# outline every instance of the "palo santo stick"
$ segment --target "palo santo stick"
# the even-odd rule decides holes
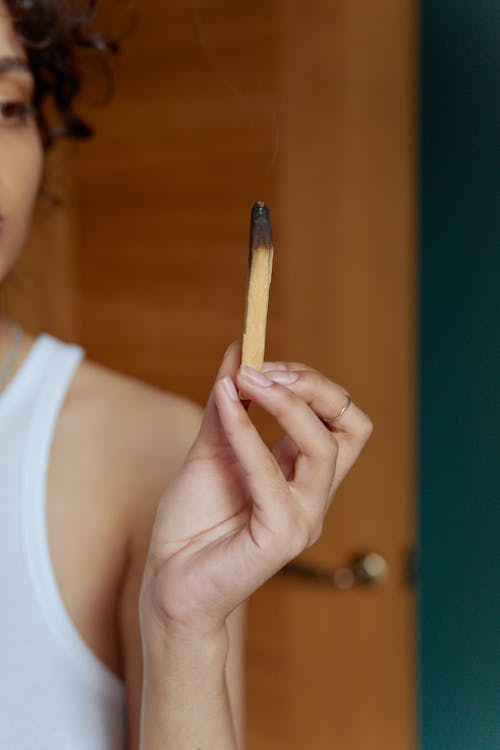
[[[265,349],[266,327],[270,286],[272,271],[273,249],[269,209],[265,203],[259,201],[253,204],[251,215],[250,234],[250,243],[244,330],[242,344],[242,356],[241,363],[262,371]]]

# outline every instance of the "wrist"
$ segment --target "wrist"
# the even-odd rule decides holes
[[[141,628],[143,643],[143,674],[141,712],[141,750],[158,749],[167,747],[186,748],[202,747],[236,750],[237,744],[226,679],[226,665],[228,649],[227,629],[202,635],[183,628],[166,628],[150,617],[146,616],[147,625]]]
[[[199,683],[201,679],[210,689],[211,695],[223,694],[226,689],[226,670],[228,651],[228,639],[225,633],[203,637],[182,636],[177,632],[173,634],[169,632],[146,631],[142,633],[143,643],[142,649],[143,653],[144,687],[165,689],[170,685],[175,685],[175,690],[184,690],[189,693],[200,690]]]
[[[172,620],[161,611],[153,598],[146,595],[141,597],[140,608],[140,622],[142,643],[144,654],[159,660],[170,659],[174,653],[183,659],[187,655],[191,655],[195,658],[200,658],[226,661],[229,644],[229,636],[226,622],[208,625],[204,623],[182,623]]]

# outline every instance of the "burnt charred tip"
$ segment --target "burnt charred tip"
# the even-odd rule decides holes
[[[270,218],[270,212],[268,207],[263,201],[257,201],[252,205],[250,228],[250,253],[259,247],[263,246],[267,248],[272,247],[272,236]]]
[[[252,209],[251,215],[252,221],[256,220],[261,217],[266,217],[269,221],[269,208],[263,201],[258,201],[253,204]]]

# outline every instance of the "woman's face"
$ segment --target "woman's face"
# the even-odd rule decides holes
[[[31,115],[24,117],[19,114],[23,112],[22,106],[4,107],[7,102],[31,104],[34,87],[34,79],[28,65],[26,52],[17,38],[4,1],[0,0],[0,217],[0,286],[20,255],[27,237],[41,182],[43,166],[43,149],[35,118]],[[20,61],[13,69],[6,70],[5,58],[14,58]]]

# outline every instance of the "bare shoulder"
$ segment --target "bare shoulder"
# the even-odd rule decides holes
[[[109,416],[111,412],[118,418],[125,420],[135,419],[145,410],[149,418],[156,416],[155,423],[163,424],[166,416],[181,430],[181,435],[184,434],[184,428],[190,428],[192,419],[196,421],[202,413],[202,407],[193,400],[182,394],[163,389],[158,386],[138,379],[125,373],[114,370],[91,360],[85,358],[79,369],[77,386],[78,390],[77,396],[84,398],[91,395],[96,401],[96,406]]]
[[[168,391],[85,358],[81,363],[71,386],[60,420],[58,466],[67,466],[73,475],[72,481],[80,486],[86,497],[94,498],[94,504],[103,508],[121,530],[123,542],[129,547],[138,543],[141,548],[139,555],[145,554],[144,546],[151,531],[160,497],[175,474],[180,469],[201,425],[203,411],[201,406],[184,395]]]
[[[185,395],[169,391],[93,361],[86,359],[80,365],[72,392],[70,414],[78,420],[79,430],[91,438],[96,456],[105,456],[110,475],[105,477],[106,467],[101,467],[100,478],[106,484],[115,483],[119,492],[123,491],[132,496],[158,490],[180,466],[199,429],[203,411],[200,405]]]
[[[116,527],[121,529],[123,541],[130,553],[144,557],[159,501],[168,484],[182,465],[201,425],[203,410],[201,406],[184,395],[168,391],[85,358],[79,366],[61,416],[59,466],[68,466],[73,474],[77,465],[79,486],[84,488],[85,496],[94,498],[97,505],[104,503],[110,518],[114,516]]]

